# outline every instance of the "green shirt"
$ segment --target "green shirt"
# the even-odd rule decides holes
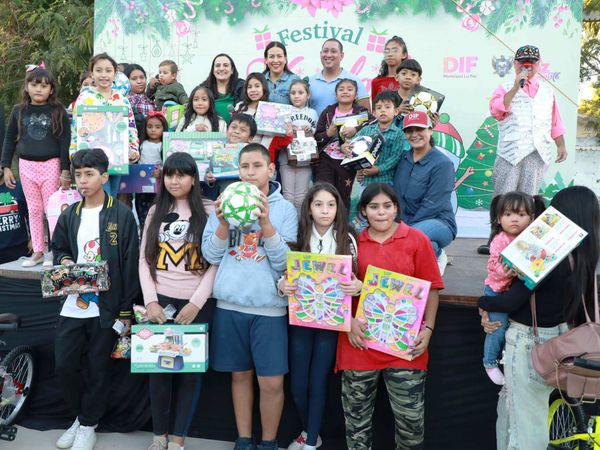
[[[229,124],[231,120],[231,113],[230,106],[233,107],[234,97],[232,93],[226,95],[224,94],[218,94],[215,99],[215,107],[218,115],[225,120],[226,123]]]

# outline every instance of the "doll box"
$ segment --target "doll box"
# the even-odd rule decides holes
[[[364,278],[363,286],[355,318],[365,320],[367,327],[365,333],[368,347],[375,350],[408,360],[414,359],[409,352],[409,348],[413,343],[422,327],[423,319],[431,283],[427,281],[382,269],[369,265]]]
[[[517,271],[527,287],[532,290],[566,257],[576,248],[587,235],[585,231],[553,207],[549,207],[511,242],[501,253],[501,257],[507,265]]]
[[[108,274],[108,265],[106,261],[100,261],[102,262],[80,263],[68,266],[60,265],[49,268],[42,268],[41,279],[42,298],[65,296],[64,295],[106,291],[110,288],[110,282]]]
[[[385,139],[381,132],[376,132],[376,134],[372,136],[360,136],[353,139],[349,143],[353,156],[344,158],[340,164],[347,169],[358,170],[369,168],[374,166],[385,142]],[[354,149],[360,147],[361,147],[361,151],[359,152]]]
[[[296,295],[288,297],[289,313],[289,323],[292,325],[340,331],[350,331],[351,321],[351,296],[344,295],[341,289],[340,281],[350,281],[352,272],[352,257],[348,255],[328,255],[299,252],[289,252],[287,256],[287,280],[297,286]]]
[[[209,363],[208,356],[208,323],[186,325],[168,324],[161,325],[150,324],[133,325],[131,337],[131,373],[164,373],[207,372]]]
[[[260,101],[258,104],[255,119],[257,126],[257,133],[264,135],[278,135],[285,136],[286,132],[285,123],[291,123],[292,106],[290,105]]]
[[[131,164],[129,170],[129,174],[122,177],[120,182],[119,193],[158,193],[159,181],[151,174],[161,166],[155,164]]]
[[[73,204],[82,200],[81,194],[75,189],[64,190],[60,187],[59,190],[54,193],[49,197],[47,207],[47,217],[50,235],[52,235],[57,223],[59,217],[63,211]]]

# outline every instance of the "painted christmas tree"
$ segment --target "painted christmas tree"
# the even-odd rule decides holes
[[[476,133],[476,137],[474,141],[468,149],[466,157],[462,162],[457,172],[457,178],[461,177],[472,167],[473,174],[463,183],[457,188],[458,200],[458,205],[463,208],[468,209],[473,209],[488,210],[493,196],[493,168],[496,156],[496,151],[498,140],[498,129],[496,119],[490,116],[486,118]]]

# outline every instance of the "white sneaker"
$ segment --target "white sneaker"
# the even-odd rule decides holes
[[[72,446],[72,450],[93,450],[96,442],[95,427],[91,426],[84,426],[80,425],[76,435],[75,440]]]
[[[306,443],[307,435],[306,431],[302,431],[300,435],[295,439],[292,442],[288,447],[287,450],[303,450]],[[322,441],[320,436],[318,436],[317,439],[316,448],[320,447],[322,445]]]
[[[52,252],[49,252],[44,255],[44,259],[42,265],[44,267],[52,267],[53,265],[53,257]]]
[[[167,450],[167,438],[164,436],[155,436],[157,435],[153,436],[153,442],[148,448],[148,450]]]
[[[78,419],[76,418],[72,425],[62,434],[56,442],[56,447],[62,449],[66,449],[72,446],[76,436],[78,430],[80,426]]]
[[[445,251],[444,252],[443,248],[440,254],[437,259],[438,267],[439,267],[440,275],[444,276],[445,269],[448,263],[448,257]]]

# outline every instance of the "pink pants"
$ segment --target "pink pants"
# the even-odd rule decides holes
[[[29,223],[33,252],[44,252],[44,215],[47,205],[49,197],[58,190],[60,173],[60,162],[59,158],[54,158],[47,161],[31,161],[23,159],[19,159],[19,173],[22,186],[26,199],[29,215]]]

